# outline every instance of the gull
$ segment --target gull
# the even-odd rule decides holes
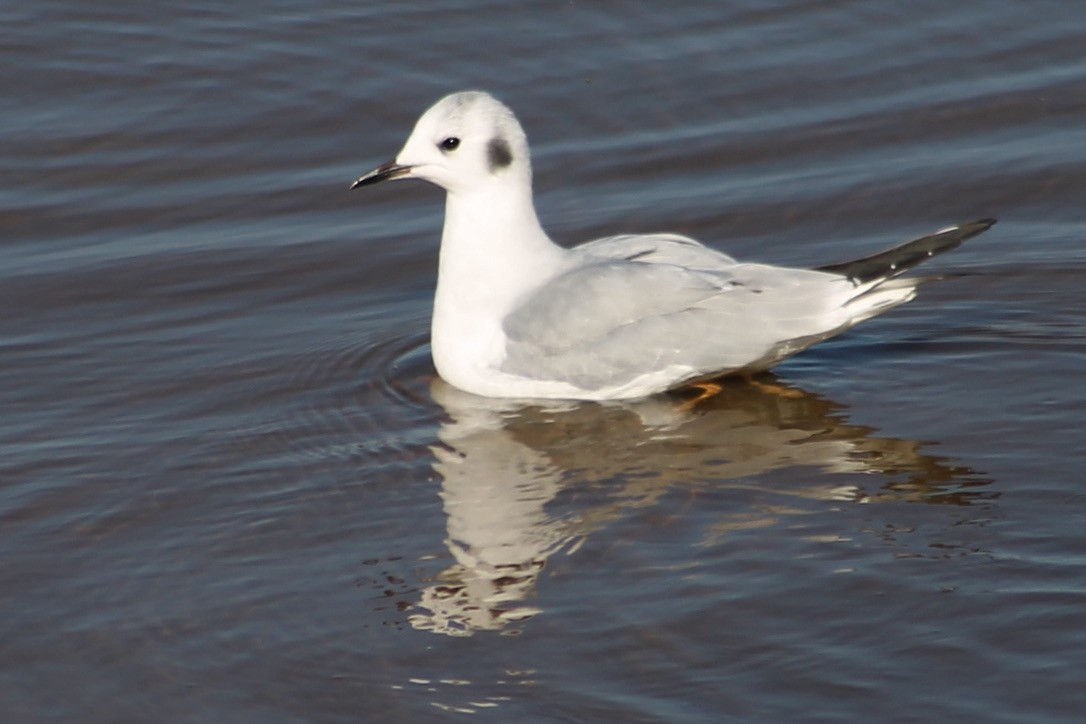
[[[848,262],[807,269],[742,262],[685,236],[669,233],[618,235],[565,248],[552,242],[539,223],[533,201],[530,155],[526,134],[509,108],[486,92],[465,90],[444,97],[422,114],[398,156],[357,179],[351,189],[389,180],[419,178],[447,191],[431,329],[431,350],[437,374],[455,387],[484,397],[589,400],[633,399],[692,385],[712,386],[712,380],[735,373],[752,374],[768,369],[804,349],[913,299],[924,277],[900,277],[904,271],[988,229],[996,220],[984,219],[949,227],[882,252]]]

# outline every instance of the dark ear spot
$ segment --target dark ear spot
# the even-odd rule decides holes
[[[489,141],[487,147],[489,168],[492,173],[509,166],[512,162],[512,153],[508,143],[502,137],[495,137]]]

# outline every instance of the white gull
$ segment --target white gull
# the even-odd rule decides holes
[[[607,237],[567,249],[556,245],[541,228],[533,203],[529,146],[521,125],[507,107],[486,92],[472,91],[450,94],[424,112],[397,158],[358,178],[352,189],[391,179],[420,178],[446,189],[447,197],[431,332],[432,352],[436,370],[447,382],[468,392],[491,397],[588,399],[597,400],[637,398],[731,374],[762,372],[803,349],[912,299],[924,278],[898,275],[934,255],[953,248],[996,223],[990,218],[950,227],[880,253],[850,262],[808,269],[739,262],[688,237],[669,233]]]

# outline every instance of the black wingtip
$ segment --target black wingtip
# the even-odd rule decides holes
[[[843,263],[818,267],[817,270],[846,276],[857,283],[864,283],[898,275],[933,256],[955,248],[965,241],[987,230],[998,221],[993,218],[984,218],[974,221],[948,227],[893,248],[870,256]]]
[[[981,233],[996,224],[998,220],[994,218],[985,218],[959,225],[955,227],[971,236]]]

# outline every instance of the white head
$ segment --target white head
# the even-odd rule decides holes
[[[520,184],[530,188],[531,170],[527,139],[519,123],[509,108],[487,93],[479,91],[453,93],[441,99],[422,115],[404,146],[395,159],[360,177],[350,188],[356,188],[387,180],[403,178],[421,178],[442,187],[451,193],[466,192],[492,185],[494,182]]]

